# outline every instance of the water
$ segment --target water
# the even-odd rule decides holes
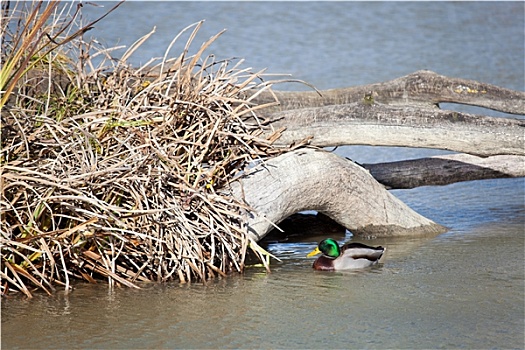
[[[178,284],[152,285],[142,290],[118,289],[112,292],[103,286],[80,285],[67,297],[59,293],[51,298],[39,295],[32,300],[3,299],[2,338],[4,348],[311,348],[523,348],[523,258],[513,259],[524,253],[522,222],[483,225],[462,233],[454,232],[432,239],[377,240],[368,243],[386,245],[389,249],[382,265],[363,272],[322,273],[313,271],[304,256],[314,245],[310,243],[290,243],[288,251],[275,243],[273,253],[280,251],[283,262],[275,264],[271,275],[257,268],[248,269],[245,275],[214,281],[206,286],[200,284],[182,285]]]
[[[524,267],[525,179],[500,179],[460,183],[444,186],[391,191],[420,213],[450,228],[448,232],[437,237],[417,238],[375,239],[364,243],[387,246],[387,252],[380,265],[366,271],[350,273],[318,273],[311,269],[312,260],[304,258],[323,234],[268,241],[265,246],[283,262],[274,262],[271,275],[256,267],[247,269],[245,274],[201,284],[173,284],[145,286],[142,290],[120,289],[108,290],[107,286],[79,284],[68,297],[59,291],[53,297],[37,294],[31,301],[12,296],[2,299],[2,347],[6,348],[524,348]],[[245,66],[258,70],[267,67],[270,73],[289,73],[322,89],[384,81],[421,69],[430,69],[442,74],[479,80],[524,91],[524,4],[520,2],[389,3],[367,2],[294,3],[236,2],[128,2],[90,33],[111,46],[119,42],[130,44],[156,26],[156,35],[132,59],[136,65],[154,56],[162,56],[168,44],[184,26],[202,19],[206,21],[195,41],[196,47],[223,28],[229,29],[208,51],[220,58],[246,57]],[[335,152],[363,163],[381,162],[448,153],[443,151],[361,146],[339,148]],[[334,230],[329,233],[341,242],[350,238],[348,232]],[[86,4],[84,8],[91,18],[102,11]],[[306,89],[299,84],[285,84],[281,89]]]
[[[111,46],[119,44],[129,45],[156,27],[156,32],[130,60],[135,63],[146,62],[153,56],[163,56],[170,42],[186,26],[204,19],[205,23],[194,40],[193,53],[205,41],[225,28],[227,32],[211,46],[208,52],[220,58],[240,57],[246,60],[245,67],[252,67],[256,70],[267,68],[269,73],[287,73],[323,89],[385,81],[422,69],[431,69],[441,74],[479,80],[519,90],[524,90],[523,41],[524,14],[523,4],[518,2],[501,4],[491,3],[468,4],[463,2],[451,3],[341,2],[337,3],[315,2],[136,2],[125,3],[89,34]],[[85,4],[84,10],[89,11],[91,20],[108,9],[114,2],[103,2],[104,8],[96,8]],[[173,56],[178,56],[188,36],[186,34],[172,50]],[[279,88],[308,89],[296,84]]]

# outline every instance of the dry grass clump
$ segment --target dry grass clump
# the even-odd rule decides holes
[[[17,51],[16,42],[32,44],[35,49],[21,54],[13,66],[15,70],[21,67],[23,73],[2,81],[2,90],[5,96],[9,82],[13,92],[2,103],[1,178],[1,294],[14,289],[31,296],[31,289],[40,288],[50,293],[58,283],[68,291],[72,278],[93,282],[98,279],[107,279],[109,283],[136,287],[138,282],[178,280],[182,282],[207,279],[234,271],[242,271],[246,252],[251,243],[243,218],[249,208],[227,194],[228,185],[249,164],[282,152],[271,147],[272,139],[259,139],[262,121],[256,115],[257,109],[265,107],[254,105],[246,91],[266,91],[272,86],[260,79],[262,72],[252,73],[229,60],[216,61],[213,56],[205,56],[204,51],[220,34],[207,41],[193,55],[189,54],[190,44],[203,22],[185,28],[174,41],[188,34],[186,47],[178,57],[153,60],[139,68],[132,68],[127,59],[153,32],[137,41],[118,61],[111,56],[113,51],[82,39],[87,27],[78,26],[75,9],[59,12],[55,8],[47,21],[37,22],[43,12],[4,10],[4,14],[19,31],[2,23],[2,62],[8,62]],[[19,23],[28,24],[22,31]]]

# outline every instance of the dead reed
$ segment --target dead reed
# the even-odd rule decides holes
[[[78,25],[78,8],[61,9],[50,1],[43,10],[6,8],[3,1],[3,16],[12,24],[2,23],[2,95],[1,184],[1,290],[3,295],[12,290],[21,291],[29,297],[35,288],[51,293],[58,284],[69,291],[73,278],[93,282],[106,278],[110,285],[138,286],[139,282],[179,280],[183,282],[208,279],[243,270],[245,257],[251,242],[245,226],[244,216],[249,208],[228,194],[228,184],[250,164],[283,152],[271,146],[272,139],[260,139],[262,121],[257,116],[258,109],[271,105],[255,105],[250,101],[258,92],[271,89],[272,82],[263,82],[262,73],[241,68],[242,61],[218,60],[204,52],[222,33],[209,39],[191,55],[190,46],[202,22],[186,27],[173,41],[187,39],[183,53],[170,59],[169,49],[163,58],[134,69],[127,60],[155,31],[140,39],[117,60],[112,57],[116,48],[102,48],[94,41],[84,41],[83,34],[90,26]],[[5,62],[11,62],[9,73]]]

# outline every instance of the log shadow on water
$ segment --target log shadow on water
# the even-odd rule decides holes
[[[311,212],[295,213],[282,221],[278,226],[282,231],[274,229],[267,234],[259,244],[265,249],[271,250],[271,246],[275,244],[288,244],[292,245],[297,243],[305,245],[305,252],[310,250],[320,241],[326,238],[332,238],[336,240],[341,244],[351,242],[358,242],[374,246],[380,245],[386,248],[386,252],[382,260],[383,264],[390,259],[398,259],[409,255],[426,243],[438,236],[440,234],[428,234],[420,236],[385,237],[369,239],[354,235],[344,227],[322,213]]]

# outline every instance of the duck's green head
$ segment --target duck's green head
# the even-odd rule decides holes
[[[327,256],[334,258],[335,258],[339,257],[340,253],[340,249],[339,244],[333,239],[329,238],[321,241],[316,249],[307,255],[309,257],[313,256],[317,254],[322,253]]]

